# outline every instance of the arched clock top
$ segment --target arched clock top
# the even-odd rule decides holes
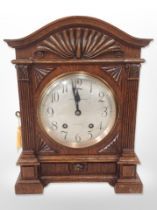
[[[75,27],[91,28],[91,29],[100,31],[105,34],[109,36],[114,37],[118,42],[123,43],[127,45],[139,48],[144,47],[148,45],[152,39],[142,39],[134,37],[126,33],[114,26],[106,22],[96,18],[91,17],[79,16],[70,16],[72,17],[67,17],[59,19],[48,24],[40,29],[29,35],[23,38],[19,39],[5,39],[5,40],[8,44],[10,46],[14,48],[24,48],[30,45],[45,39],[46,38],[50,37],[50,35],[64,29],[65,30]]]
[[[76,59],[91,59],[96,58],[99,56],[113,53],[113,54],[117,53],[117,56],[121,56],[123,53],[123,49],[122,51],[121,47],[115,39],[106,34],[95,29],[92,29],[88,27],[84,26],[85,27],[71,27],[67,29],[63,29],[50,35],[39,44],[36,48],[35,54],[37,54],[37,57],[42,57],[42,53],[47,52],[53,53],[57,55],[62,58],[71,59],[75,58]]]

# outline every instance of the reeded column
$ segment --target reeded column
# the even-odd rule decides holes
[[[18,85],[20,102],[21,121],[22,131],[22,136],[23,142],[22,140],[23,150],[27,150],[35,148],[35,136],[34,131],[35,133],[34,122],[34,113],[32,112],[33,108],[33,102],[32,91],[31,89],[32,87],[30,75],[30,70],[31,66],[29,65],[23,64],[20,64],[16,65],[18,81]]]
[[[42,184],[38,178],[38,168],[40,164],[34,153],[35,147],[35,132],[34,123],[33,102],[31,77],[30,73],[31,67],[30,65],[23,64],[20,64],[16,65],[18,81],[19,95],[20,101],[20,105],[22,136],[22,146],[23,150],[21,155],[17,163],[20,165],[21,171],[20,169],[20,174],[15,186],[15,190],[16,194],[37,193],[42,193],[43,189],[43,185]]]
[[[125,99],[124,100],[123,115],[123,121],[122,140],[122,145],[123,149],[129,150],[133,150],[134,148],[135,134],[136,116],[137,100],[138,88],[139,78],[140,68],[140,64],[127,64],[125,70],[126,70],[127,78],[127,82],[125,83],[124,94]]]
[[[136,169],[136,165],[140,163],[134,151],[135,134],[136,116],[137,101],[138,89],[139,78],[140,64],[127,64],[125,69],[126,73],[126,80],[124,84],[125,87],[123,87],[124,93],[123,91],[124,97],[123,118],[122,143],[122,146],[123,150],[120,158],[118,162],[118,179],[115,188],[116,193],[141,193],[143,188],[142,182],[141,181],[137,174]]]

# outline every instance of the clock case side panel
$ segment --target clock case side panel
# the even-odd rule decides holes
[[[17,71],[18,85],[19,95],[20,109],[20,113],[22,132],[22,146],[24,150],[34,150],[35,148],[35,141],[34,136],[35,136],[34,117],[34,112],[33,95],[32,90],[31,71],[31,65],[24,64],[18,65],[17,63],[16,67]]]
[[[43,191],[43,186],[40,180],[39,179],[38,171],[39,167],[39,162],[35,154],[36,143],[35,138],[35,132],[34,111],[33,94],[32,90],[31,65],[23,64],[17,64],[16,67],[17,71],[18,85],[19,92],[20,106],[21,129],[22,131],[22,152],[17,162],[18,166],[19,164],[21,169],[20,174],[16,183],[15,187],[15,191],[17,194],[42,193]]]
[[[118,193],[142,193],[143,189],[143,185],[137,173],[137,166],[140,162],[135,152],[135,140],[136,118],[137,107],[138,95],[138,90],[140,73],[140,69],[141,65],[139,64],[133,64],[127,63],[129,64],[124,65],[124,67],[126,74],[126,78],[123,82],[122,87],[123,85],[123,96],[124,102],[122,118],[123,122],[122,127],[122,153],[120,159],[119,157],[118,166],[118,179],[115,185],[115,192]]]
[[[135,138],[136,118],[137,107],[138,97],[138,91],[140,72],[141,64],[127,64],[124,66],[126,74],[126,78],[123,82],[123,96],[124,100],[123,115],[123,120],[122,139],[122,146],[124,150],[134,150],[135,144]]]

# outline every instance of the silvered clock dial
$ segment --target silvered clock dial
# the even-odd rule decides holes
[[[80,73],[76,72],[74,73],[67,74],[59,77],[49,83],[44,90],[41,95],[38,110],[38,116],[40,124],[43,130],[54,140],[63,145],[74,148],[81,148],[90,146],[95,144],[105,138],[111,130],[114,125],[116,118],[116,104],[115,100],[114,95],[107,83],[101,79],[97,77],[92,76],[86,73]]]

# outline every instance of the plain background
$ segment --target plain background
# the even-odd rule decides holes
[[[29,0],[25,1],[19,0],[0,0],[0,126],[0,180],[0,209],[11,210],[24,210],[28,209],[33,210],[51,209],[56,210],[65,210],[84,209],[113,210],[117,209],[126,210],[150,209],[153,210],[157,208],[155,200],[157,187],[157,166],[156,162],[157,158],[157,73],[156,65],[157,55],[157,6],[155,0],[131,0],[109,0],[71,0],[64,1],[58,0],[54,1],[50,0],[38,1]],[[3,41],[4,38],[19,38],[29,34],[48,23],[58,18],[73,15],[82,15],[93,16],[109,22],[130,34],[137,37],[146,38],[154,38],[154,40],[147,48],[142,50],[142,58],[146,58],[146,63],[142,65],[139,93],[136,134],[136,151],[142,163],[138,168],[138,172],[144,184],[144,193],[140,195],[120,195],[114,194],[113,188],[104,183],[91,183],[51,184],[45,188],[43,195],[37,195],[17,196],[14,192],[14,185],[20,169],[15,164],[20,152],[16,151],[15,143],[17,120],[14,114],[19,108],[15,67],[9,61],[15,58],[14,50],[8,47]]]

